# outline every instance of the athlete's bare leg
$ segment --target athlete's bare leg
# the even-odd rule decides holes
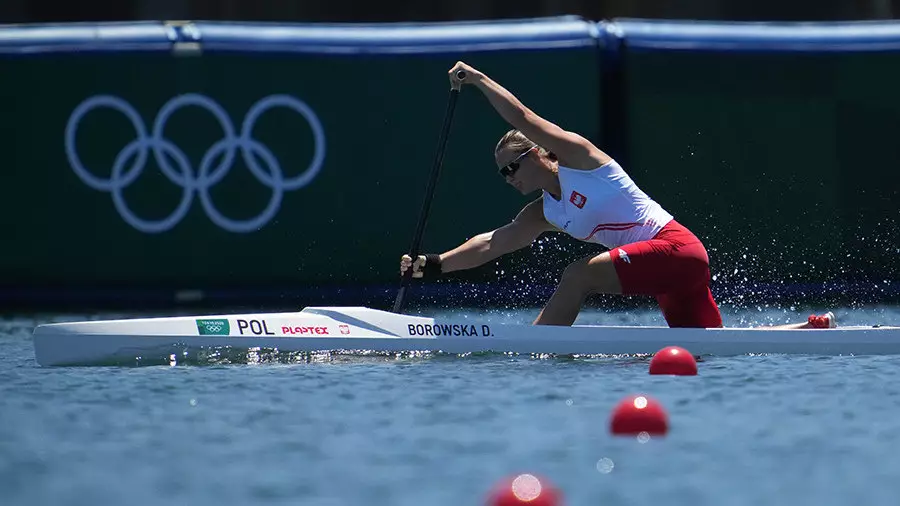
[[[572,325],[576,318],[587,296],[594,293],[621,294],[621,285],[611,258],[607,251],[599,255],[574,262],[566,268],[555,292],[534,322],[535,325]]]

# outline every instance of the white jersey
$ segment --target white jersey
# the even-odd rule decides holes
[[[559,165],[558,175],[562,193],[559,202],[547,192],[543,191],[543,214],[548,222],[579,240],[600,244],[611,249],[625,244],[652,239],[674,217],[641,190],[636,185],[617,162],[611,161],[597,168],[590,170],[577,170]]]

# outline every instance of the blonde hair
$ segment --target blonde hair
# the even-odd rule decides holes
[[[520,131],[516,129],[512,129],[503,135],[495,147],[495,157],[504,148],[508,149],[519,154],[523,153],[532,148],[537,147],[540,154],[548,154],[547,150],[539,146],[528,138]]]
[[[499,153],[502,149],[507,148],[518,153],[523,152],[537,145],[517,129],[510,130],[500,139],[495,148],[495,155]]]

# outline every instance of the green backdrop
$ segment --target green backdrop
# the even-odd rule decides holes
[[[900,55],[885,53],[770,53],[659,51],[633,51],[626,53],[630,171],[642,186],[706,241],[719,284],[752,286],[754,282],[795,284],[865,279],[874,284],[896,279],[899,237],[897,229],[900,152],[896,138],[900,109]]]
[[[449,91],[446,71],[461,58],[490,74],[538,112],[588,136],[597,137],[597,90],[599,82],[594,48],[431,55],[377,56],[211,53],[196,57],[176,57],[166,54],[52,54],[0,61],[4,74],[17,76],[0,83],[10,100],[1,118],[4,151],[13,155],[6,165],[0,215],[15,244],[5,250],[0,275],[4,283],[34,286],[241,287],[293,284],[397,282],[398,258],[409,248],[435,152]],[[66,154],[65,133],[71,114],[83,101],[97,94],[118,96],[135,108],[150,136],[157,113],[173,96],[200,93],[221,105],[238,135],[248,110],[263,97],[283,93],[305,102],[321,122],[326,144],[323,168],[307,186],[285,193],[275,216],[259,229],[246,233],[227,232],[209,218],[196,191],[185,216],[166,231],[145,234],[125,221],[117,210],[112,193],[91,188],[74,171]],[[424,243],[426,250],[447,249],[475,234],[505,224],[527,200],[497,177],[493,160],[493,146],[508,127],[475,88],[465,88],[460,98]],[[138,136],[126,115],[109,108],[97,108],[83,115],[73,142],[84,166],[97,178],[110,178],[117,158]],[[252,137],[267,147],[278,162],[286,179],[305,171],[316,148],[311,128],[301,115],[280,107],[259,116]],[[128,208],[145,220],[162,220],[180,206],[188,180],[170,181],[150,153],[141,172],[130,172],[139,150],[123,161],[120,176],[137,175],[120,193]],[[196,182],[205,155],[215,167],[222,158],[207,154],[225,134],[215,116],[202,107],[189,106],[175,110],[166,120],[163,137],[182,152]],[[249,171],[239,152],[230,168],[208,191],[216,210],[235,221],[253,218],[266,208],[273,192]],[[173,149],[163,150],[170,166],[180,170]],[[269,170],[258,153],[259,166]]]

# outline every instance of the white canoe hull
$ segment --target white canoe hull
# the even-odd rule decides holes
[[[368,350],[381,351],[437,351],[449,353],[502,352],[570,355],[623,354],[651,354],[666,346],[682,346],[696,355],[791,354],[838,355],[900,354],[900,327],[850,327],[822,330],[772,330],[729,328],[719,329],[673,329],[665,327],[603,326],[558,327],[488,323],[474,319],[444,320],[403,315],[360,307],[311,307],[299,312],[283,313],[193,316],[79,322],[38,325],[34,331],[35,358],[40,365],[77,365],[119,360],[167,358],[174,348],[276,349],[282,351]]]

